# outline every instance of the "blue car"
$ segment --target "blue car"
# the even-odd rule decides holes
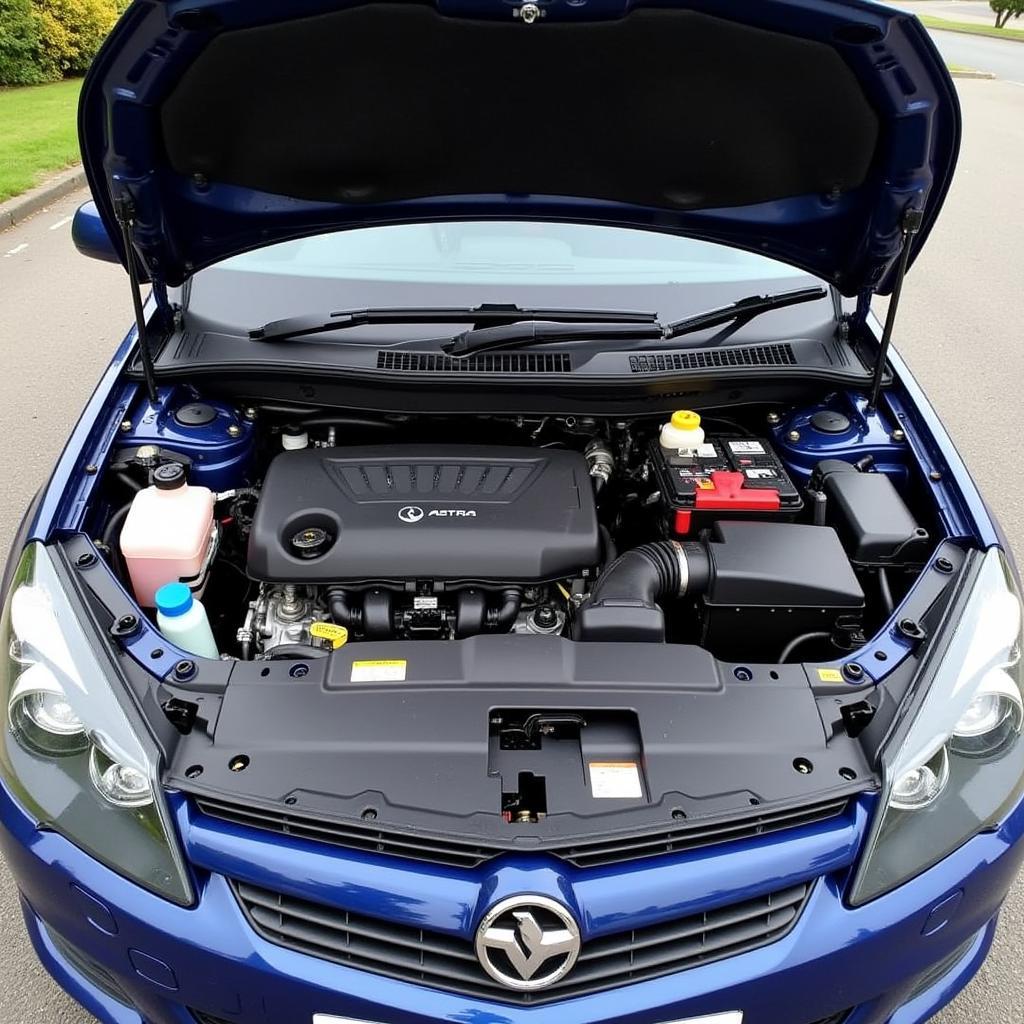
[[[1024,763],[1020,589],[1010,551],[937,416],[897,353],[899,295],[947,195],[961,136],[957,98],[940,56],[915,17],[863,0],[535,0],[135,0],[100,52],[82,90],[79,135],[93,199],[73,222],[80,251],[124,266],[127,334],[22,525],[4,572],[0,648],[0,837],[37,955],[59,984],[104,1024],[920,1024],[950,1002],[981,966],[1024,853]],[[884,324],[871,313],[874,296],[889,296]]]

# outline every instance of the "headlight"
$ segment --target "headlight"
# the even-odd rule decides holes
[[[1024,704],[1020,664],[1022,609],[1013,579],[1002,553],[994,548],[985,555],[946,648],[936,663],[915,717],[904,736],[883,753],[883,798],[851,891],[851,902],[857,906],[916,876],[981,831],[996,825],[1024,793]]]
[[[50,827],[117,871],[160,895],[186,905],[193,896],[158,783],[157,754],[148,734],[132,727],[127,693],[117,696],[110,679],[112,668],[94,648],[89,624],[82,621],[46,548],[36,543],[26,549],[16,572],[0,623],[0,776],[22,805],[45,827]]]

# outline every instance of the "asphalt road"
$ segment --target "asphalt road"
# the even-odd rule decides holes
[[[1021,420],[1020,392],[1024,374],[1021,304],[1024,300],[1024,199],[1018,186],[1024,161],[1024,89],[1005,82],[959,82],[966,122],[961,166],[945,211],[907,286],[897,334],[898,345],[943,416],[1019,553],[1024,554],[1024,472],[1020,454]],[[0,234],[0,435],[7,440],[0,448],[0,545],[5,551],[25,505],[46,476],[68,432],[131,317],[126,281],[119,269],[83,260],[72,249],[67,220],[81,196],[69,199],[18,228]],[[0,1023],[5,1024],[86,1024],[92,1019],[65,997],[40,969],[23,933],[14,884],[0,866]],[[994,953],[977,979],[935,1024],[975,1024],[1024,1021],[1019,997],[1024,983],[1024,885],[1018,883],[1005,910]]]
[[[1024,43],[997,39],[960,33],[932,30],[931,35],[947,63],[994,74],[999,78],[1024,88]]]

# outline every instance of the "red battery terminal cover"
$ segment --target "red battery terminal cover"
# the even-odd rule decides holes
[[[711,487],[698,487],[695,496],[695,510],[700,511],[755,511],[778,512],[781,507],[780,496],[777,489],[765,488],[744,488],[746,478],[742,472],[726,471],[715,471],[710,476]]]

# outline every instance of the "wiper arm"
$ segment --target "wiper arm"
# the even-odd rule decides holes
[[[482,351],[497,349],[507,350],[535,345],[615,338],[651,340],[663,338],[663,328],[651,313],[651,318],[635,322],[610,320],[605,316],[596,322],[536,323],[516,323],[493,327],[470,330],[440,345],[446,353],[453,356],[463,356]]]
[[[728,306],[718,308],[665,325],[660,324],[654,314],[621,314],[617,317],[602,315],[603,324],[590,321],[583,323],[513,323],[500,326],[470,330],[442,345],[443,350],[454,357],[490,349],[511,348],[570,341],[622,338],[649,340],[667,340],[737,321],[744,323],[768,311],[817,300],[827,296],[827,291],[819,286],[771,295],[745,297]]]
[[[688,317],[666,325],[663,336],[666,340],[726,324],[738,320],[744,323],[768,311],[822,299],[829,293],[823,288],[813,287],[771,295],[745,297],[732,304]]]
[[[527,321],[542,321],[565,324],[616,323],[621,324],[656,323],[656,313],[572,309],[521,308],[513,304],[483,304],[477,307],[422,307],[371,308],[337,311],[324,316],[303,316],[273,321],[248,332],[250,340],[269,341],[289,339],[369,325],[383,325],[465,323],[477,328],[509,325]]]

